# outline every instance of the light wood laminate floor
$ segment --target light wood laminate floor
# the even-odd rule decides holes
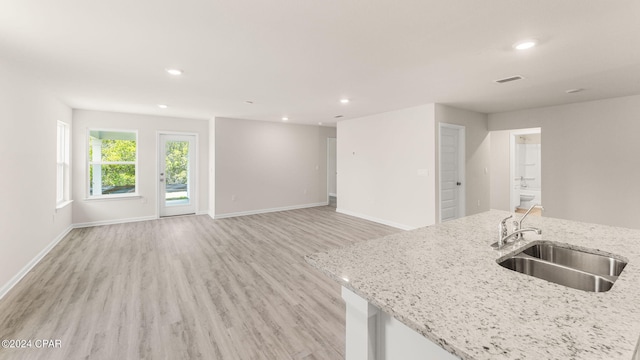
[[[390,234],[400,230],[335,213],[333,207],[314,208],[217,220],[204,216],[189,216],[73,230],[18,284],[0,302],[0,339],[22,339],[35,341],[30,349],[0,349],[0,359],[262,359],[276,360],[299,359],[344,359],[344,309],[339,286],[303,262],[304,255]],[[61,340],[61,348],[35,349],[37,339]]]

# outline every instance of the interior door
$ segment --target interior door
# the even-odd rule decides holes
[[[463,152],[463,127],[454,127],[451,125],[441,124],[440,129],[440,207],[440,217],[442,222],[458,218],[464,215],[464,210],[462,205],[463,197],[463,185],[462,181],[464,177],[463,171],[464,160],[461,156]]]
[[[196,213],[195,155],[196,151],[195,144],[195,135],[160,134],[159,149],[159,213],[161,217],[190,214]]]
[[[328,193],[329,197],[337,197],[337,143],[336,138],[327,138],[327,147],[328,155],[327,164],[328,186]]]

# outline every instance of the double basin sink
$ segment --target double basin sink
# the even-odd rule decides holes
[[[618,256],[600,254],[571,248],[565,244],[543,241],[536,241],[529,244],[523,249],[498,263],[502,267],[551,282],[576,289],[593,292],[605,292],[611,289],[616,280],[628,263]]]

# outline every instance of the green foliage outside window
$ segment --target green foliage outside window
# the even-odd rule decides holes
[[[166,143],[166,180],[167,184],[187,184],[188,180],[188,162],[189,142],[185,141],[172,141]]]
[[[110,140],[106,139],[102,141],[102,148],[101,157],[103,162],[135,161],[136,155],[136,141],[122,140]],[[113,164],[111,165],[102,165],[102,188],[110,186],[135,186],[135,164]]]
[[[90,136],[89,153],[90,164],[89,165],[89,174],[90,194],[94,194],[93,188],[94,184],[94,168],[99,168],[101,175],[102,189],[101,194],[134,192],[136,183],[136,140],[110,139],[100,139],[100,159],[93,162],[94,151],[93,142],[99,138],[93,134],[100,134],[96,131],[92,131]],[[114,164],[111,162],[132,162],[129,164]],[[130,133],[119,133],[130,137]],[[93,163],[99,166],[94,167]]]
[[[102,138],[100,145],[101,145],[100,160],[94,162],[100,164],[102,187],[102,194],[129,192],[135,191],[136,169],[136,140],[108,139]],[[166,169],[166,185],[188,184],[189,169],[188,162],[189,142],[185,141],[171,141],[166,143],[165,163]],[[93,158],[93,147],[90,141],[89,150],[89,157],[90,161],[89,172],[90,193],[93,195],[94,175],[94,167],[91,163]],[[99,132],[93,130],[89,140],[97,140]],[[130,164],[113,164],[113,162],[133,162]]]

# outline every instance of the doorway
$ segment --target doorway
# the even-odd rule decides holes
[[[329,206],[333,207],[337,207],[337,138],[328,138],[327,141],[327,201]]]
[[[443,222],[465,216],[465,127],[457,125],[443,123],[439,123],[439,163],[440,205],[440,221]]]
[[[196,136],[189,134],[159,134],[159,153],[158,153],[159,175],[158,179],[159,183],[159,217],[193,214],[196,214],[196,168]]]
[[[541,128],[530,128],[510,132],[510,211],[521,212],[525,211],[533,205],[542,205],[541,161]],[[541,214],[539,210],[534,209],[533,214]]]

